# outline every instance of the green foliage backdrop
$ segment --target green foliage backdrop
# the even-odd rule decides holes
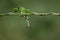
[[[29,18],[31,24],[30,28],[26,29],[25,26],[26,28],[26,24],[25,19],[18,16],[0,16],[0,40],[60,40],[59,36],[60,38],[60,17],[58,16],[42,16],[44,17],[40,16],[29,16],[30,20]],[[30,9],[31,11],[40,12],[60,12],[60,0],[0,0],[0,13],[7,13],[13,8],[18,6],[19,5],[24,6],[26,8]]]

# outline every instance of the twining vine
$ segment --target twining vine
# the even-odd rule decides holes
[[[13,10],[11,12],[3,14],[0,13],[0,16],[7,16],[5,15],[14,16],[20,16],[26,19],[26,25],[27,23],[26,27],[27,26],[26,28],[29,28],[30,26],[29,16],[31,15],[44,16],[52,15],[55,16],[60,16],[60,13],[56,13],[52,12],[48,13],[43,13],[33,12],[28,9],[27,9],[23,7],[16,7],[18,8],[13,8]]]

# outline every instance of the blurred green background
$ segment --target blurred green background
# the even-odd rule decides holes
[[[29,16],[30,23],[30,25],[31,23],[30,28],[26,29],[26,20],[24,18],[17,16],[0,16],[0,40],[60,40],[60,17],[58,16],[42,16],[44,17],[38,16]],[[17,7],[19,5],[24,6],[26,8],[32,10],[30,11],[41,12],[58,12],[59,14],[60,10],[60,0],[0,0],[0,13],[7,13],[11,11],[11,9]]]

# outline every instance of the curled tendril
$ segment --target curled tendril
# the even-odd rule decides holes
[[[30,23],[29,18],[28,16],[24,16],[22,17],[26,19],[26,28],[29,28],[30,27]]]

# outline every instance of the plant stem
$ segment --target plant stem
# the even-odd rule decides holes
[[[60,16],[60,13],[52,13],[54,12],[48,13],[38,13],[34,12],[33,15],[45,16],[51,15],[56,16]]]
[[[48,13],[41,13],[33,12],[32,14],[28,14],[22,13],[24,14],[16,13],[11,13],[13,12],[10,13],[0,14],[0,16],[4,16],[9,15],[16,16],[27,15],[32,15],[43,16],[53,15],[56,16],[60,16],[60,13],[52,13],[54,12]]]

